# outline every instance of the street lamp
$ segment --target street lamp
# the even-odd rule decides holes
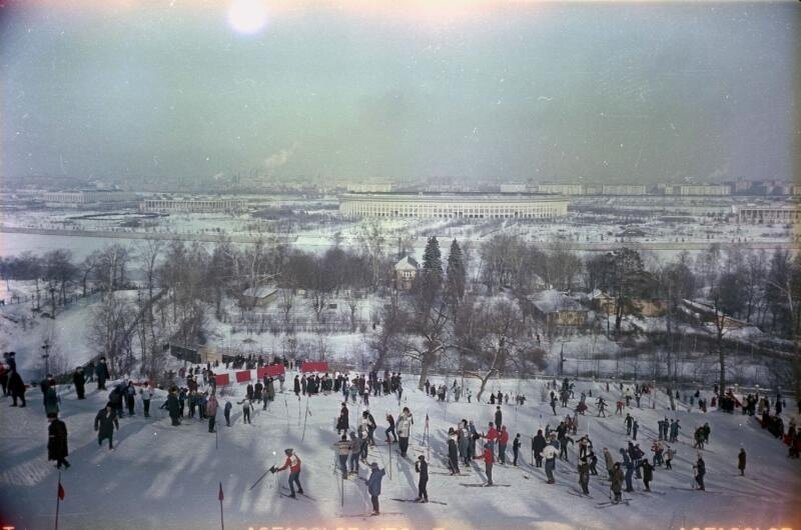
[[[43,351],[44,349],[44,353],[41,358],[45,361],[45,378],[49,373],[49,365],[48,361],[49,357],[49,350],[51,346],[46,338],[42,347]]]

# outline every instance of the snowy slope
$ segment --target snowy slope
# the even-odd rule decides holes
[[[351,479],[344,483],[344,507],[340,506],[340,481],[334,471],[332,445],[337,439],[332,427],[341,402],[338,395],[309,398],[305,438],[301,441],[306,398],[299,402],[292,393],[280,394],[265,412],[258,407],[252,426],[241,423],[241,408],[234,403],[232,427],[219,426],[219,437],[208,433],[205,422],[186,419],[180,427],[172,427],[164,412],[157,409],[163,398],[154,401],[155,414],[145,421],[139,401],[135,418],[123,417],[115,451],[98,448],[91,422],[105,402],[106,392],[98,394],[91,383],[87,401],[76,401],[71,390],[62,388],[62,415],[69,429],[72,467],[61,475],[67,495],[61,506],[60,529],[112,528],[219,528],[218,481],[223,483],[226,528],[286,526],[448,528],[674,528],[694,526],[744,527],[799,526],[800,462],[787,460],[785,447],[757,426],[753,418],[718,413],[668,412],[660,397],[655,409],[628,409],[641,423],[640,444],[647,451],[659,416],[679,417],[684,428],[672,471],[656,470],[652,489],[665,495],[624,494],[631,504],[599,509],[595,503],[606,500],[608,484],[592,476],[590,484],[593,500],[570,495],[567,490],[578,487],[573,465],[557,464],[557,485],[546,485],[541,470],[496,466],[494,481],[512,487],[468,488],[459,484],[481,484],[483,473],[477,465],[466,476],[431,475],[428,488],[431,500],[446,502],[447,506],[432,503],[423,505],[394,502],[390,498],[414,499],[417,481],[412,462],[389,455],[387,445],[371,449],[369,460],[388,467],[381,499],[383,515],[380,519],[338,518],[338,514],[367,514],[370,500],[363,481]],[[46,424],[39,389],[29,391],[29,408],[9,408],[9,398],[0,398],[0,511],[2,522],[33,529],[52,528],[58,473],[46,459]],[[444,473],[445,431],[462,418],[473,419],[479,429],[492,419],[495,407],[486,404],[438,403],[412,388],[410,375],[403,401],[415,413],[411,457],[430,451],[431,472]],[[541,381],[501,381],[500,389],[511,394],[519,390],[530,398],[524,407],[502,406],[510,432],[524,434],[523,456],[530,457],[528,436],[554,418],[548,405],[539,402]],[[316,501],[279,497],[279,486],[286,483],[287,474],[269,475],[251,490],[251,486],[270,465],[281,462],[285,447],[294,447],[303,462],[302,485]],[[588,430],[598,453],[606,446],[615,453],[627,443],[622,418],[580,417],[579,434]],[[706,420],[711,424],[711,442],[704,454],[707,466],[707,493],[689,491],[695,452],[688,443],[688,433]],[[398,401],[391,397],[371,398],[371,410],[379,425],[377,440],[382,438],[386,410],[398,415]],[[748,452],[747,478],[737,477],[736,454],[741,443]],[[419,445],[426,412],[431,418],[431,447]],[[607,394],[599,383],[577,383],[577,392],[592,389],[594,397]],[[351,405],[351,424],[363,407]],[[613,391],[607,396],[612,403],[620,396]],[[602,477],[606,470],[600,458],[598,469]],[[576,461],[575,446],[571,446],[571,463]]]

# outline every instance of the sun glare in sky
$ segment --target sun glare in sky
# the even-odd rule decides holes
[[[243,34],[252,34],[261,30],[266,23],[267,17],[266,9],[262,0],[234,0],[230,5],[228,12],[228,20],[232,28],[236,31]]]

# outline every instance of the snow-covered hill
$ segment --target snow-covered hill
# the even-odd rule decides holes
[[[530,467],[530,436],[549,422],[553,428],[558,422],[547,404],[539,402],[541,381],[501,381],[498,388],[511,394],[519,390],[530,398],[524,406],[503,405],[504,420],[513,436],[519,431],[525,439],[520,467],[495,466],[494,483],[510,487],[476,488],[463,486],[483,482],[483,466],[475,465],[462,476],[448,476],[444,464],[447,428],[462,418],[473,419],[479,430],[493,419],[494,405],[461,402],[439,403],[414,389],[409,375],[402,403],[415,413],[410,460],[401,459],[383,444],[371,449],[368,459],[388,468],[383,483],[381,518],[339,517],[369,513],[369,498],[364,481],[351,478],[344,482],[344,506],[340,506],[342,484],[334,469],[335,418],[341,403],[341,395],[310,397],[304,438],[303,425],[307,399],[298,400],[292,393],[280,393],[265,411],[258,405],[252,425],[243,424],[236,396],[222,397],[234,403],[232,427],[226,427],[220,410],[217,436],[208,433],[206,423],[191,418],[174,428],[162,409],[163,392],[154,403],[152,418],[144,419],[137,400],[137,416],[122,418],[114,452],[99,447],[91,424],[108,396],[89,383],[87,400],[77,402],[73,390],[61,387],[62,415],[69,431],[71,468],[61,474],[66,496],[61,505],[59,529],[119,528],[152,529],[220,528],[219,482],[223,484],[226,528],[294,527],[473,528],[587,528],[800,527],[801,462],[788,459],[786,447],[760,428],[752,417],[719,413],[669,412],[665,395],[658,397],[655,408],[625,409],[640,421],[640,445],[648,452],[659,417],[679,418],[683,427],[672,472],[656,468],[652,494],[643,494],[641,482],[635,481],[636,493],[624,494],[630,504],[600,508],[597,503],[607,501],[608,489],[601,450],[607,446],[614,454],[627,443],[622,417],[597,418],[593,408],[580,419],[579,434],[589,433],[599,457],[599,476],[590,478],[591,499],[575,496],[567,491],[577,489],[576,446],[570,448],[570,464],[557,463],[556,485],[546,485],[543,470]],[[0,398],[0,522],[37,530],[54,526],[58,472],[46,458],[47,426],[39,389],[31,389],[28,408],[9,408],[10,398]],[[268,475],[254,488],[250,488],[268,467],[281,462],[286,447],[293,447],[304,463],[300,479],[307,494],[315,498],[293,500],[278,494],[288,474]],[[707,492],[691,491],[693,451],[689,436],[704,421],[711,425],[710,445],[705,451]],[[417,482],[413,461],[418,454],[429,454],[431,464],[428,490],[431,500],[448,504],[410,504],[390,499],[415,499]],[[387,410],[397,416],[400,407],[394,396],[371,398],[370,409],[378,422],[377,439],[381,442]],[[593,390],[588,402],[603,394],[613,404],[621,395],[599,383],[578,383],[577,392]],[[741,445],[749,453],[746,477],[738,477],[736,455]],[[420,445],[425,415],[430,417],[430,447]],[[351,404],[351,424],[364,407]],[[556,409],[562,417],[569,409]]]

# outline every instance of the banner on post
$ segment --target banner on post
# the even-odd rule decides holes
[[[230,379],[229,374],[219,374],[214,376],[216,386],[224,386],[229,384],[230,383]]]
[[[307,362],[302,362],[301,370],[303,373],[314,372],[328,372],[328,362]]]
[[[245,370],[243,371],[239,371],[235,373],[237,383],[241,383],[250,381],[251,379],[251,374],[250,370]]]
[[[262,380],[265,376],[272,377],[277,377],[285,373],[285,369],[283,365],[278,364],[278,365],[263,366],[263,367],[257,369],[257,378]]]

